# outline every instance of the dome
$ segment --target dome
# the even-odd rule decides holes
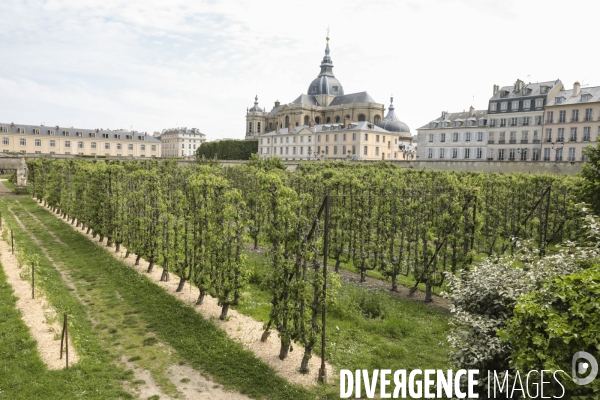
[[[258,106],[258,99],[256,95],[255,98],[254,106],[247,111],[250,112],[263,112],[263,109]]]
[[[320,66],[321,70],[317,78],[312,81],[307,91],[307,95],[318,95],[322,94],[335,95],[344,95],[343,87],[334,75],[332,70],[333,66],[330,55],[329,44],[328,45],[329,38],[327,38],[327,43],[324,56]]]
[[[393,105],[393,98],[392,96],[390,106],[388,110],[388,113],[382,121],[378,123],[377,122],[377,126],[390,132],[401,132],[410,133],[410,129],[409,129],[408,125],[403,122],[397,117],[395,113],[395,109]]]

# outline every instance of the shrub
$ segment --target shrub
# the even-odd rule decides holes
[[[221,140],[217,142],[205,142],[200,145],[196,152],[196,156],[199,161],[204,157],[206,159],[216,158],[220,160],[249,160],[251,155],[258,152],[258,140]]]
[[[583,396],[600,393],[600,379],[596,379],[587,385],[582,386],[575,384],[571,378],[571,363],[573,355],[579,351],[586,351],[594,356],[600,362],[600,264],[596,264],[591,268],[572,275],[554,278],[539,290],[522,297],[517,301],[513,316],[507,329],[501,333],[506,342],[512,349],[511,359],[513,369],[520,371],[540,370],[565,371],[560,380],[567,394]],[[557,385],[554,380],[549,380],[555,384],[544,391],[546,395],[562,396],[563,388]]]

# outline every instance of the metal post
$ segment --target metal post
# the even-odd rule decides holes
[[[330,199],[329,195],[326,195],[325,200],[324,237],[324,245],[323,268],[323,288],[322,321],[321,366],[319,372],[318,381],[322,383],[326,383],[325,351],[326,343],[326,300],[327,278],[327,267],[329,244],[329,215]]]
[[[13,231],[11,228],[11,246],[12,252],[14,255],[14,242]]]
[[[34,280],[35,272],[35,264],[36,263],[32,262],[32,295],[32,299],[36,298],[34,297],[35,279]]]
[[[66,312],[64,315],[65,331],[65,339],[66,359],[66,369],[68,369],[69,365],[69,356],[68,347],[69,349],[68,342],[68,320]]]

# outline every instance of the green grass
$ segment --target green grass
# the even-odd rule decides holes
[[[127,356],[141,358],[137,361],[140,365],[156,363],[159,357],[148,357],[147,353],[161,346],[143,346],[146,330],[151,329],[157,339],[171,346],[177,351],[179,359],[210,374],[216,382],[231,390],[236,390],[255,398],[286,399],[313,399],[322,397],[323,387],[312,391],[293,385],[276,375],[273,370],[236,342],[228,338],[225,333],[209,321],[205,320],[192,308],[171,296],[150,280],[116,259],[105,249],[100,248],[68,225],[37,205],[30,199],[7,200],[1,204],[2,213],[17,233],[17,240],[28,254],[41,254],[40,250],[16,225],[6,209],[6,204],[13,204],[12,209],[22,222],[42,243],[52,258],[61,261],[62,267],[70,273],[75,284],[86,301],[80,308],[95,316],[105,315],[97,321],[106,329],[96,330],[113,346],[118,346],[119,351],[128,351]],[[68,247],[58,244],[48,231],[54,232]],[[25,208],[38,217],[43,226],[28,215]],[[16,205],[17,202],[23,205],[24,209]],[[123,300],[117,297],[117,291]]]
[[[13,183],[7,180],[2,182],[10,191],[16,194],[29,194],[29,188],[22,188],[16,189]]]

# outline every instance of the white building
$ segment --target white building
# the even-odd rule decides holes
[[[161,153],[162,157],[186,157],[195,156],[196,150],[202,143],[206,141],[206,135],[202,133],[196,128],[187,129],[187,128],[164,129],[160,135],[161,147]]]

